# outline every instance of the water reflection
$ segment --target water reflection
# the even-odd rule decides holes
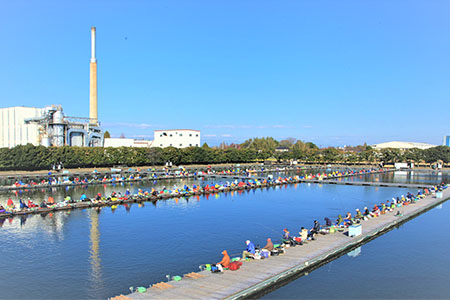
[[[91,285],[91,289],[95,291],[98,287],[103,286],[102,275],[101,270],[100,247],[100,241],[99,220],[99,216],[100,210],[92,209],[89,214],[90,220],[90,251],[91,281],[90,279]]]
[[[357,257],[361,255],[361,249],[362,247],[363,246],[359,247],[353,250],[346,254],[350,257],[354,257],[353,258]]]

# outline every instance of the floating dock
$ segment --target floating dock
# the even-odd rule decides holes
[[[72,186],[80,186],[129,183],[145,181],[179,179],[192,178],[196,177],[193,173],[201,171],[207,171],[208,169],[204,167],[200,168],[185,168],[191,174],[187,175],[176,175],[177,168],[173,168],[168,171],[169,175],[159,169],[156,171],[150,171],[146,170],[140,171],[134,170],[109,171],[91,172],[78,172],[68,173],[54,172],[50,175],[47,173],[26,174],[8,175],[0,175],[0,181],[5,181],[32,180],[39,184],[34,185],[21,186],[7,185],[0,185],[0,191],[28,190],[35,189],[41,189]],[[61,180],[63,178],[86,178],[91,179],[95,177],[102,178],[105,176],[110,177],[114,177],[121,176],[128,177],[131,175],[140,175],[141,178],[118,180],[113,181],[109,178],[106,182],[98,181],[85,183],[77,182],[78,183],[69,182],[65,182],[49,184],[40,184],[38,183],[43,180],[48,180],[49,177]],[[293,171],[299,168],[295,167],[284,166],[281,170],[277,167],[257,172],[280,172]],[[205,176],[221,178],[228,178],[231,176],[246,178],[248,177],[236,175],[205,175]],[[229,170],[225,167],[218,167],[213,170],[220,171]],[[314,167],[310,167],[307,169],[314,169]],[[153,175],[159,176],[155,179]],[[257,166],[248,166],[251,167],[259,167]]]
[[[403,188],[411,188],[418,189],[429,188],[431,184],[420,183],[416,184],[405,183],[385,182],[373,181],[375,182],[363,181],[352,181],[338,180],[335,178],[342,178],[358,176],[363,176],[372,174],[376,174],[392,172],[394,170],[382,170],[384,171],[379,171],[362,174],[356,174],[342,175],[320,179],[300,179],[295,181],[298,183],[304,183],[327,184],[345,185],[368,186],[390,187]],[[256,179],[260,181],[266,180],[268,177],[254,176],[243,176],[237,175],[209,174],[203,176],[206,178],[227,178],[228,180],[232,180],[237,179],[243,181],[252,179]]]
[[[295,276],[314,269],[330,260],[339,256],[372,239],[444,202],[450,198],[450,187],[442,192],[442,198],[435,198],[430,195],[413,204],[394,209],[402,212],[403,216],[397,217],[391,212],[369,220],[362,222],[362,234],[355,237],[349,237],[347,232],[337,232],[333,234],[319,235],[315,241],[310,241],[306,244],[292,248],[287,248],[285,255],[276,256],[263,260],[252,260],[244,263],[238,271],[227,271],[219,274],[208,271],[198,272],[196,276],[186,276],[180,281],[171,281],[166,284],[155,285],[142,293],[136,292],[126,296],[121,295],[113,299],[202,299],[243,299],[259,295],[269,288],[273,288]],[[220,258],[218,253],[218,261]]]
[[[400,183],[378,182],[356,181],[352,181],[336,180],[327,179],[325,180],[301,180],[301,182],[305,183],[328,184],[345,185],[368,186],[390,187],[405,188],[413,188],[417,189],[428,188],[432,185],[423,183],[421,184]]]
[[[197,196],[202,195],[220,193],[226,193],[232,191],[266,188],[289,184],[295,184],[305,182],[315,183],[314,180],[307,181],[299,179],[289,179],[291,180],[280,182],[282,181],[277,182],[273,181],[265,183],[243,186],[225,187],[220,189],[208,190],[202,189],[197,191],[193,191],[176,193],[166,193],[154,195],[140,196],[133,196],[108,200],[103,200],[99,202],[92,202],[89,198],[85,201],[77,201],[68,205],[60,206],[53,206],[46,208],[39,208],[27,209],[10,212],[4,212],[0,213],[0,218],[10,218],[15,216],[19,216],[31,214],[46,214],[55,211],[61,211],[75,209],[83,209],[93,207],[115,206],[123,204],[134,203],[149,201],[155,203],[161,199]],[[321,183],[331,181],[329,180],[318,180],[317,183]],[[407,185],[404,187],[418,187],[414,185]],[[363,184],[364,185],[370,186],[371,182]],[[345,177],[345,175],[334,177],[334,178]],[[336,179],[336,183],[341,182]],[[390,186],[400,186],[396,184]],[[94,184],[102,184],[100,183],[91,183]]]

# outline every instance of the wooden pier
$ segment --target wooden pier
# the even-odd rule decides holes
[[[391,212],[369,220],[362,222],[362,234],[355,237],[349,237],[347,232],[337,232],[333,234],[319,235],[315,241],[310,241],[306,244],[292,248],[287,248],[285,255],[276,256],[263,260],[254,260],[244,263],[238,271],[227,271],[219,274],[208,271],[199,272],[197,276],[186,276],[180,281],[171,281],[166,284],[153,286],[142,293],[136,292],[126,296],[122,295],[112,299],[236,299],[242,299],[263,293],[266,289],[287,281],[294,276],[307,272],[336,257],[372,239],[444,202],[450,198],[450,188],[444,190],[442,199],[429,196],[415,203],[394,209],[402,212],[403,216],[397,217]]]

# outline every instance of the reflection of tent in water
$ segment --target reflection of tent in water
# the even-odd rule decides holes
[[[361,255],[361,247],[359,247],[357,248],[352,251],[346,254],[350,257],[356,257],[360,255]]]

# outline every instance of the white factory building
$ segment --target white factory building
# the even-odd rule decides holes
[[[38,124],[26,124],[24,120],[41,116],[43,111],[43,108],[25,107],[9,107],[0,109],[0,147],[13,147],[17,145],[25,145],[30,143],[36,146],[40,144]]]
[[[200,147],[200,131],[196,130],[184,129],[175,129],[171,130],[154,130],[154,141],[143,140],[139,140],[126,138],[108,138],[104,139],[104,147],[157,147],[161,148],[170,147],[180,148],[193,147]]]
[[[48,147],[51,146],[84,146],[88,147],[95,146],[102,146],[103,142],[103,133],[97,123],[88,118],[68,117],[64,115],[62,107],[57,105],[52,105],[44,108],[26,107],[16,107],[0,108],[0,147],[6,147],[11,148],[20,145],[32,144],[36,146],[40,145]]]
[[[171,146],[177,148],[196,147],[200,147],[200,131],[196,130],[184,129],[175,129],[171,130],[154,130],[154,138],[152,146],[155,147],[160,147],[162,148]]]
[[[104,147],[131,147],[146,148],[151,147],[152,143],[152,141],[142,140],[137,140],[129,138],[105,138],[104,141]]]

